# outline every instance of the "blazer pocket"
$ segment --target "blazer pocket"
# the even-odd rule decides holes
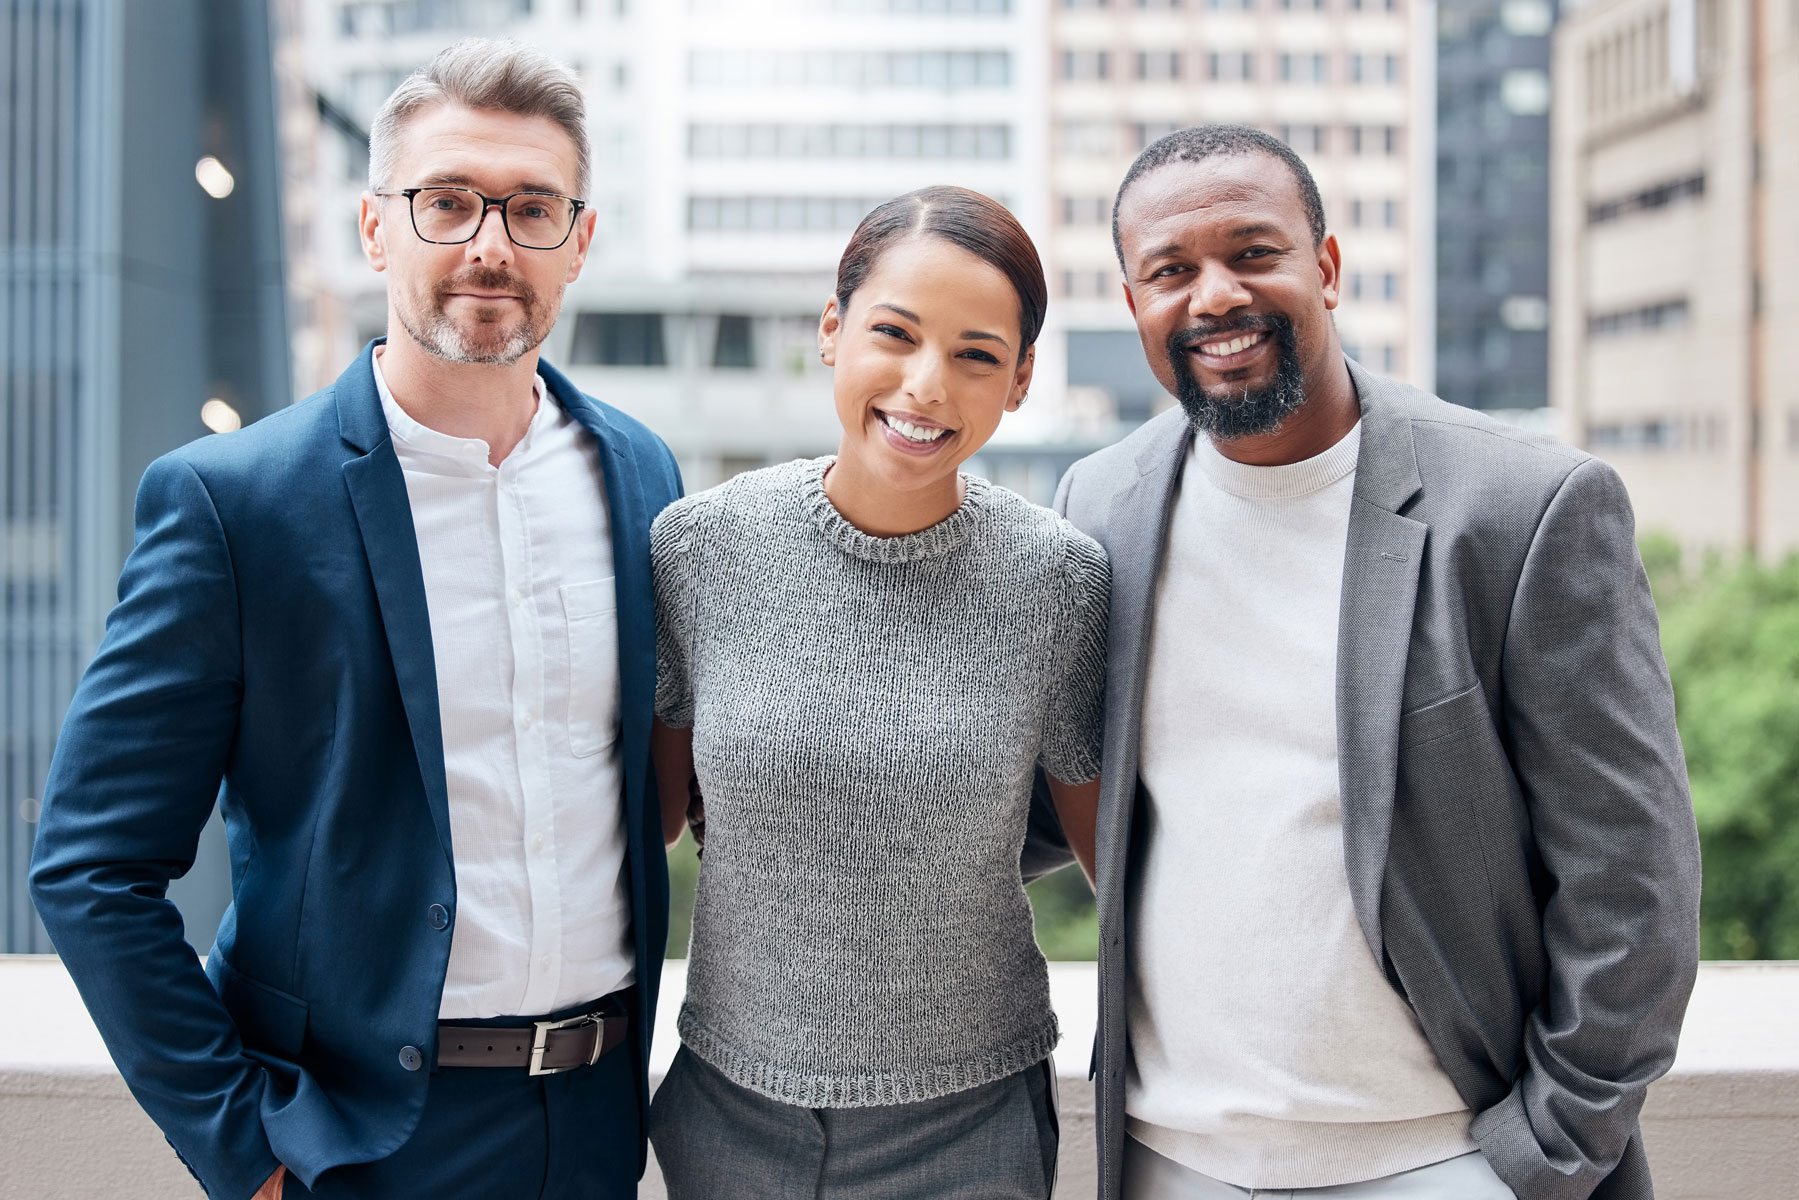
[[[564,609],[569,659],[567,730],[571,752],[577,759],[592,756],[611,746],[616,739],[619,704],[618,642],[615,577],[564,586],[559,589]]]
[[[290,1061],[298,1061],[303,1048],[310,1009],[306,1001],[238,972],[228,961],[221,961],[220,999],[232,1017],[247,1048],[271,1053]]]
[[[1402,714],[1400,722],[1399,746],[1403,748],[1423,745],[1470,731],[1489,720],[1484,695],[1478,682],[1454,694]]]

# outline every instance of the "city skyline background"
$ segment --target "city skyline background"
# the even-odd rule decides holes
[[[502,35],[543,49],[575,69],[588,99],[597,243],[543,352],[587,391],[638,416],[670,441],[692,491],[761,465],[833,450],[839,429],[812,339],[844,241],[873,204],[927,183],[957,183],[995,196],[1015,212],[1042,250],[1052,299],[1031,399],[970,468],[1043,503],[1064,468],[1172,403],[1150,375],[1123,299],[1108,226],[1115,185],[1144,144],[1203,120],[1251,123],[1287,141],[1315,171],[1345,262],[1342,341],[1364,365],[1601,455],[1624,475],[1655,563],[1780,562],[1799,547],[1799,268],[1786,232],[1799,166],[1799,0],[338,0],[13,0],[1,8],[5,148],[0,491],[5,497],[5,676],[0,682],[5,950],[49,950],[23,891],[36,803],[67,699],[97,642],[131,532],[130,500],[145,463],[176,445],[250,422],[329,383],[386,321],[383,280],[364,263],[354,233],[369,121],[394,84],[453,40]],[[217,821],[178,896],[202,947],[228,892]],[[1787,784],[1774,828],[1799,828],[1799,800]],[[1769,686],[1799,691],[1799,663]]]

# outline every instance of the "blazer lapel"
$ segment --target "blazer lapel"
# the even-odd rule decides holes
[[[1126,478],[1113,496],[1103,526],[1112,575],[1106,696],[1105,779],[1098,847],[1102,879],[1119,881],[1120,899],[1137,786],[1143,691],[1153,617],[1153,602],[1165,552],[1166,532],[1187,450],[1193,435],[1189,422],[1171,419],[1164,434],[1150,441],[1136,458],[1136,475]]]
[[[340,378],[334,388],[341,435],[361,455],[344,462],[343,471],[365,550],[431,816],[446,856],[453,860],[434,651],[419,554],[405,480],[392,443],[373,376],[372,353],[376,341]]]
[[[1362,436],[1346,546],[1338,636],[1336,701],[1343,830],[1349,884],[1356,913],[1378,964],[1385,962],[1379,912],[1397,778],[1398,733],[1414,606],[1429,526],[1398,513],[1421,488],[1409,417],[1386,400],[1384,382],[1350,361],[1350,368],[1362,405]]]
[[[602,450],[611,544],[613,551],[618,632],[622,758],[628,769],[642,758],[639,748],[647,747],[655,682],[653,592],[649,569],[649,521],[639,468],[622,434],[593,403],[561,373],[540,360],[539,371],[559,403],[595,437]],[[627,820],[634,829],[642,818],[643,789],[626,779]]]

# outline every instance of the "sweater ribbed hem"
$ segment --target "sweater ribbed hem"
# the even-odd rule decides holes
[[[1469,1132],[1471,1113],[1465,1110],[1412,1119],[1383,1122],[1306,1122],[1236,1115],[1220,1123],[1218,1129],[1204,1134],[1154,1125],[1126,1116],[1127,1132],[1150,1149],[1192,1170],[1240,1188],[1281,1190],[1335,1186],[1368,1181],[1444,1161],[1478,1149]]]
[[[684,1004],[676,1025],[683,1042],[691,1051],[741,1087],[781,1103],[808,1108],[856,1108],[919,1102],[968,1090],[1015,1074],[1046,1059],[1059,1041],[1059,1028],[1053,1012],[1029,1038],[966,1061],[914,1069],[898,1069],[849,1074],[814,1073],[765,1062],[739,1050],[700,1023],[689,1006]]]

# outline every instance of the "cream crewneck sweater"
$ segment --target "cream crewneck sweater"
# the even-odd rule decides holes
[[[1199,436],[1185,466],[1156,599],[1141,736],[1145,848],[1131,898],[1129,1133],[1163,1155],[1239,1187],[1287,1189],[1336,1185],[1375,1178],[1469,1152],[1469,1112],[1439,1065],[1408,1006],[1385,980],[1359,928],[1349,893],[1343,847],[1335,711],[1337,632],[1343,564],[1360,435],[1359,426],[1328,451],[1294,465],[1258,467],[1235,463]]]

